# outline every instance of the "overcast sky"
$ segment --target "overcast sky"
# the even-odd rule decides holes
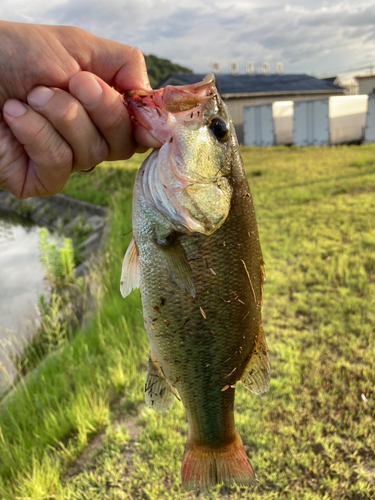
[[[231,60],[238,63],[240,72],[245,72],[246,61],[254,62],[258,71],[262,61],[269,62],[273,73],[276,62],[282,61],[285,73],[312,73],[320,76],[324,73],[334,74],[350,68],[357,74],[361,72],[357,68],[375,63],[375,0],[292,0],[288,1],[274,0],[247,1],[243,0],[183,0],[49,0],[46,8],[46,0],[1,0],[1,19],[6,20],[50,24],[65,24],[78,26],[100,36],[138,47],[145,54],[155,54],[191,68],[196,72],[205,73],[211,71],[211,62],[219,62],[222,72],[228,72]]]

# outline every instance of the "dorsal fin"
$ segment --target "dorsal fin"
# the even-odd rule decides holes
[[[256,341],[254,349],[242,375],[241,380],[245,387],[255,394],[260,395],[268,390],[270,382],[270,365],[268,349],[263,330],[260,326],[260,329]]]
[[[139,254],[137,244],[134,238],[132,238],[124,257],[122,268],[121,280],[120,285],[120,289],[121,293],[124,298],[135,288],[139,288],[140,284],[140,280],[139,263],[138,256]]]
[[[168,381],[164,376],[157,362],[150,352],[145,385],[145,401],[148,407],[153,408],[157,413],[162,413],[168,410],[172,405],[174,401],[174,392],[172,387]]]

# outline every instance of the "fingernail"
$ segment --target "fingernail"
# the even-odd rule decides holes
[[[91,75],[86,74],[78,78],[74,85],[75,97],[77,97],[81,103],[87,106],[92,106],[98,103],[102,95],[102,89],[96,79]]]
[[[26,113],[27,109],[25,105],[21,102],[17,100],[13,99],[7,101],[4,105],[3,112],[9,116],[13,118],[19,117]]]
[[[44,107],[54,94],[54,91],[47,87],[41,86],[39,86],[35,88],[29,93],[27,98],[30,105],[35,108],[40,108]]]

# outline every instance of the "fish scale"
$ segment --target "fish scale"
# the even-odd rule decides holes
[[[180,122],[173,131],[174,142],[166,141],[163,155],[154,153],[143,163],[137,174],[133,197],[133,228],[134,240],[124,259],[123,280],[137,273],[127,271],[136,265],[139,273],[138,281],[128,285],[126,291],[140,285],[145,328],[150,341],[150,359],[146,385],[146,403],[158,411],[164,411],[173,403],[174,394],[178,393],[186,411],[189,428],[182,468],[182,484],[187,489],[207,490],[217,483],[249,485],[255,478],[234,423],[235,384],[241,379],[247,388],[258,394],[267,390],[269,382],[269,367],[268,354],[261,324],[262,289],[264,276],[263,261],[253,203],[244,170],[236,137],[225,106],[218,95],[209,76],[200,85],[180,87],[167,87],[169,96],[173,96],[173,114],[160,108],[153,114],[156,98],[148,105],[146,90],[139,96],[132,95],[128,99],[129,112],[143,124],[154,123],[164,110],[169,118],[163,119],[162,128],[168,122]],[[178,193],[166,186],[149,185],[146,192],[144,182],[151,175],[154,183],[158,181],[157,169],[166,180],[169,166],[165,162],[178,145],[178,151],[189,151],[194,130],[198,130],[197,141],[203,140],[208,155],[201,161],[192,151],[178,158],[181,171],[189,180],[180,183]],[[195,94],[191,101],[195,106],[202,100],[201,124],[196,122],[183,100],[189,92]],[[215,120],[221,120],[217,141],[208,130],[214,130]],[[152,192],[154,188],[162,193],[163,203],[156,202]],[[185,156],[201,162],[200,166],[183,163]],[[189,128],[189,133],[177,134],[182,122]],[[223,122],[228,124],[228,133],[222,141]],[[205,168],[205,164],[211,157],[216,163]],[[174,209],[164,205],[166,200],[172,200]],[[212,200],[212,215],[207,208]],[[178,97],[183,101],[179,112]],[[137,100],[142,99],[142,106],[137,106]],[[159,137],[168,135],[164,129]],[[173,219],[175,209],[180,213]],[[153,391],[156,379],[158,389]],[[153,131],[157,138],[157,125]]]

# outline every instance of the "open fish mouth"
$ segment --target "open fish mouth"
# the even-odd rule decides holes
[[[127,101],[136,103],[141,106],[147,106],[149,111],[155,108],[163,109],[169,112],[176,113],[190,110],[199,104],[217,94],[215,83],[214,74],[210,74],[205,77],[203,81],[182,87],[179,87],[170,85],[164,88],[155,90],[146,90],[144,89],[130,90],[125,93],[125,97],[130,97],[133,101]]]
[[[210,102],[218,96],[215,81],[214,75],[210,74],[201,82],[181,87],[173,86],[168,86],[162,89],[152,90],[139,89],[127,91],[124,95],[129,114],[133,121],[137,122],[143,126],[158,140],[163,143],[170,140],[170,125],[177,124],[188,125],[191,127],[198,127],[208,117],[205,117],[205,104]]]

